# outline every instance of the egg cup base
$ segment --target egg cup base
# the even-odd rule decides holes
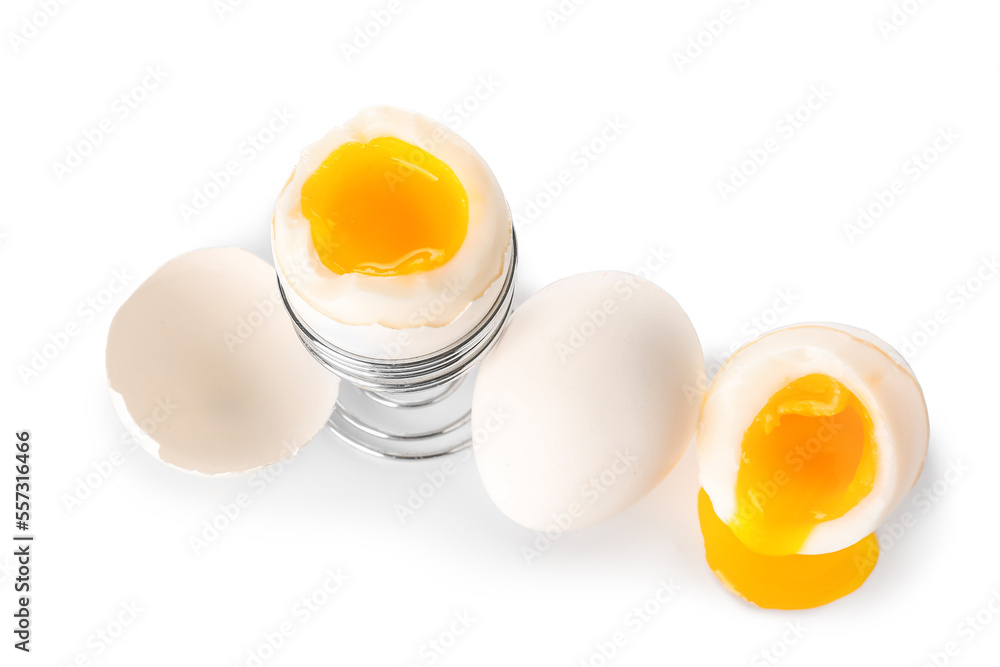
[[[417,460],[434,458],[460,452],[472,444],[470,403],[472,382],[467,383],[464,375],[444,385],[408,394],[386,394],[364,389],[345,383],[326,427],[340,440],[349,446],[376,457],[401,460]]]
[[[288,298],[279,276],[278,287],[285,307],[302,344],[319,364],[342,379],[341,393],[326,426],[347,445],[378,457],[411,460],[428,459],[457,452],[471,445],[471,383],[462,382],[498,340],[513,310],[517,260],[517,240],[512,228],[500,292],[487,314],[473,330],[450,345],[431,354],[407,359],[378,359],[357,355],[338,347],[318,334],[298,316]]]

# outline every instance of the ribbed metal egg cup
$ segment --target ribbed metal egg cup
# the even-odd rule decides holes
[[[279,288],[285,307],[304,346],[320,364],[343,380],[337,402],[326,426],[340,439],[358,450],[380,457],[411,460],[433,458],[461,451],[471,445],[471,397],[463,382],[481,359],[497,341],[512,311],[517,261],[517,241],[512,229],[510,249],[504,273],[504,281],[497,299],[487,314],[476,327],[453,345],[432,354],[401,360],[378,359],[356,355],[335,346],[318,335],[295,314],[279,281]]]

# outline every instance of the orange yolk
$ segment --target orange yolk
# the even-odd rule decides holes
[[[878,543],[874,534],[843,550],[827,554],[770,556],[759,554],[742,543],[716,514],[707,493],[701,489],[698,502],[700,522],[705,544],[707,562],[718,578],[733,592],[759,607],[778,609],[803,609],[817,607],[845,596],[857,589],[867,578],[874,567],[879,555]]]
[[[835,378],[813,373],[793,381],[773,395],[744,432],[736,488],[737,511],[727,524],[717,516],[706,493],[700,491],[699,513],[708,562],[718,577],[737,594],[760,607],[791,609],[816,607],[846,595],[860,586],[872,571],[879,553],[874,534],[841,551],[816,555],[798,555],[813,528],[822,522],[843,516],[871,491],[875,478],[877,453],[871,417],[859,399]]]
[[[455,255],[465,240],[469,218],[468,197],[462,184],[449,166],[423,149],[392,137],[378,137],[365,142],[349,142],[333,151],[303,185],[301,196],[302,213],[310,224],[312,239],[320,261],[335,274],[357,273],[375,276],[397,276],[429,271],[444,264]]]
[[[871,418],[863,404],[840,382],[826,375],[812,374],[795,380],[773,395],[745,432],[742,447],[742,458],[737,480],[737,513],[730,521],[730,527],[737,538],[756,553],[779,556],[798,553],[814,526],[822,522],[843,516],[871,491],[875,476],[876,452]]]

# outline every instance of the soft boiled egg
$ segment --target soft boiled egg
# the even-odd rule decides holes
[[[461,339],[481,322],[498,298],[506,273],[510,268],[511,220],[501,189],[493,173],[476,151],[449,128],[423,115],[390,107],[370,107],[302,151],[298,164],[277,201],[273,218],[272,248],[285,295],[297,316],[318,335],[337,347],[360,356],[378,359],[407,359],[436,352]]]
[[[698,505],[708,560],[718,577],[735,592],[758,606],[792,609],[814,607],[846,595],[861,585],[874,566],[879,551],[873,532],[889,516],[914,485],[922,468],[928,444],[928,418],[923,393],[906,361],[884,341],[863,330],[837,324],[805,324],[786,327],[760,337],[737,351],[720,370],[705,395],[696,436],[702,491]]]

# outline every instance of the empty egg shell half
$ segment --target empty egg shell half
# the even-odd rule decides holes
[[[667,292],[640,277],[620,272],[592,272],[560,280],[531,297],[514,313],[502,338],[481,364],[474,391],[472,419],[476,463],[488,494],[504,514],[524,527],[541,531],[554,526],[562,531],[582,528],[607,519],[634,504],[656,486],[678,462],[694,435],[704,379],[704,358],[697,335],[685,312]]]
[[[331,413],[337,397],[339,381],[315,362],[301,345],[281,301],[273,268],[266,262],[239,248],[210,248],[187,253],[166,263],[137,288],[115,315],[109,330],[106,352],[107,377],[114,409],[127,429],[146,450],[164,462],[189,472],[213,475],[240,473],[273,464],[297,452],[319,432]]]

